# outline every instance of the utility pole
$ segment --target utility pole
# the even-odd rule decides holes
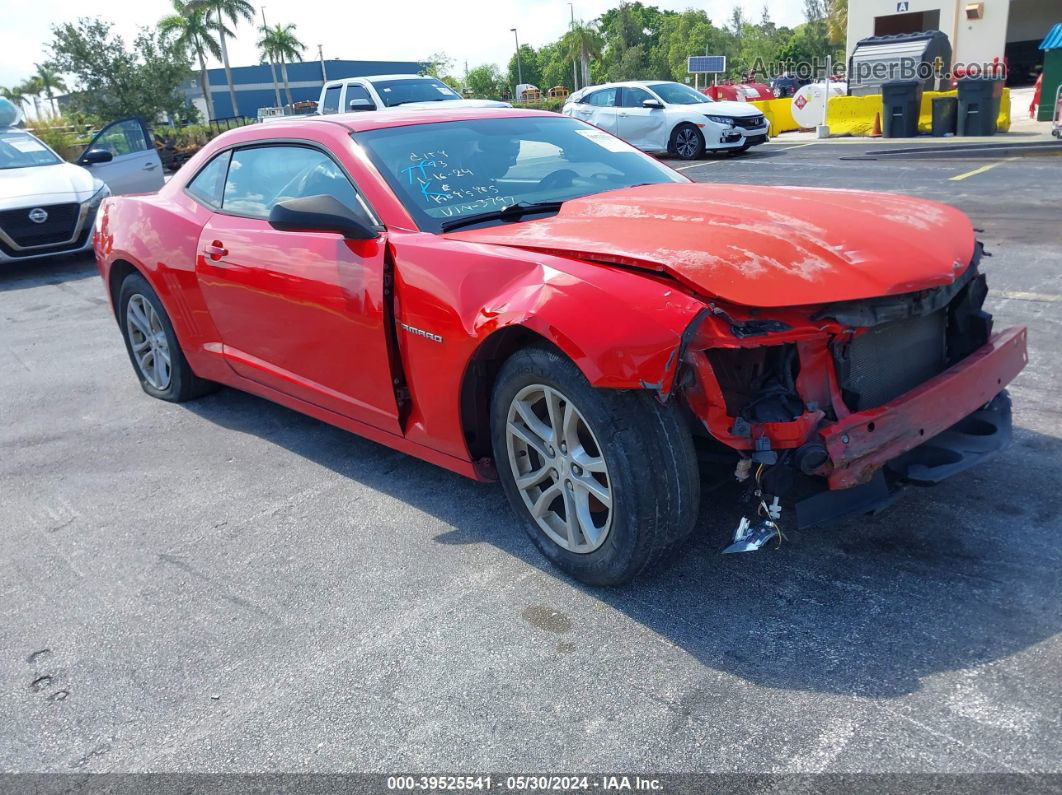
[[[514,26],[511,30],[514,34],[516,56],[518,71],[518,84],[514,93],[514,100],[519,102],[519,85],[523,84],[522,73],[522,68],[520,54],[520,47],[518,37],[517,30]]]
[[[319,58],[321,66],[321,70],[322,78],[323,82],[327,82],[328,79],[326,70],[325,61],[323,55],[323,49],[321,44],[318,44],[318,48]]]
[[[573,60],[573,94],[578,88],[578,57]],[[569,2],[571,18],[570,26],[570,30],[574,30],[574,3]]]

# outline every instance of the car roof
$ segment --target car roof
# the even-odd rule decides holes
[[[355,80],[379,81],[388,80],[419,79],[435,79],[430,76],[417,74],[402,73],[404,74],[373,75],[348,77],[328,81],[329,85],[349,82]]]
[[[296,135],[323,125],[343,126],[352,132],[361,132],[373,130],[422,124],[487,119],[547,117],[558,118],[568,118],[548,111],[511,108],[469,108],[433,109],[406,109],[398,108],[368,112],[359,112],[300,117],[286,117],[274,118],[267,124],[252,124],[229,131],[218,137],[230,141],[243,141],[248,142],[262,138],[274,138],[280,135]],[[263,131],[262,135],[256,134],[259,130]]]

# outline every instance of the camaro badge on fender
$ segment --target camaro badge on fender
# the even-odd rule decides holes
[[[413,327],[403,323],[399,323],[402,329],[409,333],[425,338],[438,343],[443,343],[443,338],[439,335],[435,334]]]

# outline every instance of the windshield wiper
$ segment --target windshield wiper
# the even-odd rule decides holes
[[[563,206],[563,201],[545,201],[536,203],[517,202],[500,209],[459,218],[453,218],[442,222],[440,231],[447,232],[465,226],[493,220],[502,220],[519,219],[525,215],[543,212],[557,211]]]

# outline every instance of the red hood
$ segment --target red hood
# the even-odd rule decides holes
[[[642,267],[665,272],[699,292],[742,305],[772,307],[818,304],[911,292],[952,283],[971,260],[975,243],[970,220],[960,211],[940,203],[892,194],[842,190],[713,184],[665,184],[626,189],[565,202],[560,212],[552,218],[475,230],[456,231],[446,236],[472,242],[518,247],[571,257]]]

